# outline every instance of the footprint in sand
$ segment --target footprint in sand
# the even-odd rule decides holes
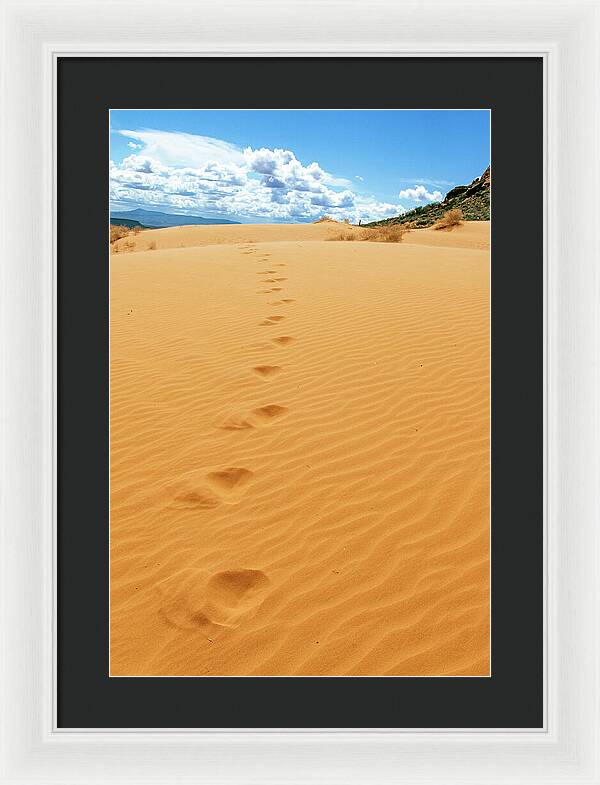
[[[216,495],[211,493],[209,489],[200,487],[200,488],[182,492],[175,495],[173,501],[172,507],[178,509],[212,509],[220,505],[221,501]]]
[[[263,321],[258,324],[261,326],[273,326],[286,317],[282,315],[272,316],[268,317]]]
[[[280,366],[261,365],[253,368],[253,369],[259,376],[266,377],[272,376],[282,370]]]
[[[271,420],[280,417],[288,412],[288,408],[275,404],[270,404],[253,409],[253,414],[264,420]]]
[[[235,568],[217,572],[211,575],[202,570],[190,568],[181,571],[159,583],[156,588],[160,603],[158,613],[161,619],[168,625],[178,629],[214,632],[219,628],[236,627],[246,618],[250,618],[256,611],[263,600],[270,583],[266,574],[260,569]]]
[[[230,431],[239,431],[250,430],[255,426],[247,419],[240,417],[230,417],[219,427],[223,430]]]
[[[294,341],[294,338],[290,336],[280,336],[273,339],[272,338],[273,342],[279,345],[284,346],[289,344]]]
[[[225,469],[210,472],[206,475],[208,480],[217,490],[223,496],[229,497],[234,494],[238,494],[241,489],[248,483],[253,476],[253,472],[247,469],[238,467],[230,467]]]
[[[279,418],[288,413],[288,408],[276,404],[268,404],[252,410],[249,414],[242,417],[236,416],[227,419],[220,427],[222,430],[231,431],[239,431],[253,429],[264,424],[269,424]]]
[[[263,271],[259,271],[255,274],[260,275],[265,275],[263,274],[271,275],[276,274],[276,271],[274,270],[267,270]]]
[[[182,476],[170,493],[171,500],[169,506],[174,509],[205,510],[213,509],[224,503],[233,503],[239,500],[246,485],[253,478],[253,473],[249,470],[242,467],[230,467],[206,473],[195,471]]]
[[[282,291],[282,288],[280,287],[275,287],[268,290],[271,292],[278,292]]]

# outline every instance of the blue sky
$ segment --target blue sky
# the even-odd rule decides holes
[[[311,221],[325,214],[354,221],[383,218],[440,199],[455,185],[465,184],[479,176],[490,163],[490,118],[488,110],[112,110],[110,114],[110,197],[112,210],[143,208],[260,223],[267,222]]]

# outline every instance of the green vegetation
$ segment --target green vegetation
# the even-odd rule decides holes
[[[364,226],[373,227],[400,224],[409,224],[411,228],[424,228],[440,222],[449,210],[460,210],[463,221],[471,221],[490,220],[490,192],[491,174],[489,166],[481,177],[477,178],[467,186],[458,186],[449,191],[443,201],[418,207],[399,216],[367,224]]]

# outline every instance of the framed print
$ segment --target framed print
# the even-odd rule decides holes
[[[70,9],[24,3],[3,11],[3,116],[3,343],[5,350],[3,497],[3,782],[376,782],[598,782],[597,500],[598,432],[595,232],[598,116],[594,109],[599,11],[594,4],[524,4],[517,15],[491,2],[475,9],[456,3],[412,9],[409,27],[396,7],[375,8],[386,30],[351,6],[341,22],[334,4],[322,4],[320,28],[298,4],[190,8],[123,4],[121,25],[96,2]],[[536,29],[535,43],[522,37],[530,22]]]
[[[281,727],[431,727],[543,727],[542,550],[542,114],[542,59],[402,59],[403,78],[434,80],[441,67],[459,88],[455,98],[446,85],[425,102],[418,89],[390,102],[384,91],[356,104],[351,89],[301,95],[290,105],[290,83],[316,83],[321,72],[350,85],[383,67],[399,75],[400,60],[379,58],[264,58],[256,59],[67,59],[58,61],[59,301],[59,409],[66,412],[59,425],[58,534],[59,609],[57,711],[58,727],[114,726],[153,726],[152,710],[131,699],[130,691],[159,689],[178,711],[159,706],[162,725],[232,727],[228,705],[243,693],[235,725],[261,727],[276,713]],[[227,84],[241,66],[248,79],[236,97],[229,90],[224,108],[217,92],[189,101],[172,87],[161,109],[147,109],[153,97],[109,98],[117,71],[133,82],[184,84],[219,66]],[[80,232],[90,211],[73,186],[82,141],[95,132],[99,150],[96,236],[109,241],[98,244],[99,261],[80,266]],[[510,184],[527,165],[530,179],[530,238],[521,238],[520,291],[516,297],[510,268],[500,264],[512,202]],[[517,490],[528,513],[527,525],[501,502]],[[77,457],[91,440],[100,459],[91,472]],[[408,167],[425,172],[398,186],[396,173]],[[78,512],[85,503],[96,513],[82,529]],[[517,404],[516,373],[529,392],[525,403]],[[516,153],[514,111],[524,119]],[[439,711],[414,714],[434,699]],[[274,70],[282,79],[263,91]],[[519,433],[519,457],[511,446]]]

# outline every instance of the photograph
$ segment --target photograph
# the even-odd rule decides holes
[[[109,220],[106,243],[109,265],[109,676],[122,677],[493,677],[491,591],[491,271],[492,114],[486,106],[474,109],[111,109],[105,119],[109,127]]]

